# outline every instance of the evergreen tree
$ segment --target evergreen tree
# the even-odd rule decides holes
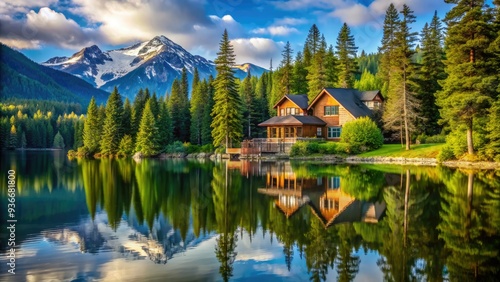
[[[83,140],[83,136],[84,122],[80,119],[74,121],[74,143],[73,147],[75,150],[84,145]]]
[[[179,80],[175,79],[173,82],[170,96],[168,99],[168,104],[169,114],[172,122],[173,128],[173,133],[174,141],[181,141],[181,131],[183,130],[182,125],[182,106],[181,89],[180,85]]]
[[[65,145],[63,137],[59,131],[58,131],[54,137],[53,148],[62,149],[66,146]]]
[[[292,57],[293,51],[288,40],[282,52],[282,60],[280,64],[280,74],[281,74],[279,83],[280,87],[280,93],[279,97],[280,97],[286,94],[290,94],[292,79],[293,72]]]
[[[211,114],[214,106],[214,95],[215,91],[214,86],[214,79],[211,74],[206,85],[207,90],[204,97],[205,101],[203,111],[203,118],[201,126],[202,141],[202,145],[211,144],[213,142],[211,130],[212,118]]]
[[[321,50],[322,46],[321,37],[322,36],[316,24],[313,24],[309,30],[306,39],[304,46],[303,54],[304,58],[304,63],[307,69],[313,63],[312,61],[316,54],[317,53]]]
[[[492,98],[495,94],[496,86],[490,84],[496,80],[491,77],[497,75],[496,71],[489,68],[491,55],[487,50],[495,35],[491,27],[488,23],[490,19],[483,0],[450,0],[446,2],[455,5],[446,15],[445,20],[448,26],[446,41],[446,52],[445,71],[448,76],[441,84],[443,89],[437,93],[437,103],[441,108],[442,121],[448,124],[454,129],[466,126],[467,149],[468,155],[473,155],[475,151],[473,139],[473,131],[474,127],[484,128],[480,118],[484,116],[490,106]]]
[[[21,137],[21,145],[20,147],[24,149],[25,148],[27,147],[27,141],[25,132],[23,130]]]
[[[160,112],[159,117],[157,122],[158,134],[158,144],[160,149],[163,150],[169,144],[173,142],[172,125],[169,113],[167,104],[166,102],[162,102],[161,104],[160,102]]]
[[[18,141],[17,136],[17,132],[16,128],[14,124],[12,124],[10,131],[8,146],[9,149],[15,149],[17,146]]]
[[[92,97],[87,110],[87,115],[85,119],[83,131],[83,145],[88,153],[92,155],[99,150],[99,143],[101,136],[100,137],[99,117],[98,108],[95,102],[94,96]]]
[[[436,104],[435,94],[442,89],[438,82],[445,79],[444,65],[443,60],[444,60],[443,37],[441,23],[436,11],[429,26],[426,22],[421,33],[421,41],[422,63],[419,71],[418,88],[418,96],[421,105],[420,110],[420,114],[425,121],[419,124],[420,130],[428,135],[434,135],[440,133],[440,126],[438,125],[439,115],[439,110]]]
[[[158,141],[158,129],[156,125],[155,119],[151,110],[151,98],[146,103],[141,120],[139,130],[137,137],[136,146],[135,151],[141,153],[145,156],[152,156],[158,154],[159,150]]]
[[[131,135],[134,139],[134,141],[137,134],[140,122],[142,116],[142,112],[149,97],[146,92],[141,88],[136,95],[134,99],[132,107],[131,124]]]
[[[356,53],[358,48],[355,45],[354,37],[351,33],[349,28],[345,22],[341,29],[337,38],[337,43],[336,47],[339,60],[339,67],[340,71],[339,76],[339,81],[338,83],[341,88],[352,88],[354,84],[355,79],[355,75],[358,69],[356,59]]]
[[[187,73],[187,69],[184,67],[182,71],[180,85],[180,89],[181,93],[180,98],[181,98],[180,103],[181,107],[180,110],[181,116],[180,114],[179,137],[180,141],[185,142],[189,142],[190,138],[190,119],[191,119],[190,115],[189,94],[189,87]]]
[[[255,92],[251,82],[251,74],[249,70],[245,79],[244,79],[240,89],[241,89],[241,96],[243,103],[243,125],[242,123],[243,129],[243,134],[244,138],[252,138],[252,134],[255,135],[256,123],[256,115],[257,101],[255,96]]]
[[[193,80],[193,85],[191,99],[190,107],[191,121],[191,133],[190,135],[192,144],[202,145],[202,128],[203,114],[204,108],[206,101],[204,96],[206,95],[206,91],[208,91],[206,82],[202,83],[199,82],[199,77],[197,69],[195,69],[195,74]]]
[[[132,133],[132,107],[130,102],[128,98],[126,98],[124,104],[123,108],[122,121],[122,126],[121,124],[122,129],[122,133],[125,135],[131,135]]]
[[[217,75],[215,83],[214,106],[212,110],[212,115],[213,119],[211,124],[213,141],[214,146],[225,145],[227,149],[232,145],[233,141],[239,141],[242,135],[241,114],[241,101],[237,91],[235,79],[232,67],[235,63],[235,57],[233,48],[228,38],[227,30],[225,30],[222,37],[215,62],[216,64]]]
[[[326,69],[325,64],[326,46],[326,42],[324,36],[322,36],[320,47],[314,55],[312,59],[312,64],[309,66],[307,78],[308,82],[308,88],[309,90],[308,95],[309,101],[312,101],[326,85]]]
[[[122,127],[123,121],[123,106],[121,96],[118,92],[117,87],[115,87],[108,99],[106,106],[106,115],[103,127],[102,133],[102,137],[100,145],[102,155],[113,155],[117,153],[119,145],[123,135]]]
[[[398,12],[393,4],[391,3],[386,11],[385,20],[384,18],[383,35],[381,46],[379,49],[380,57],[379,70],[378,74],[381,79],[385,85],[382,92],[385,96],[389,87],[390,76],[394,58],[395,54],[395,49],[397,48],[396,35],[400,28],[400,20]]]
[[[302,53],[299,51],[296,56],[293,68],[293,78],[292,82],[291,93],[300,94],[304,94],[308,93],[307,83],[307,70],[305,66],[304,59]],[[327,68],[327,72],[328,74],[328,70]]]
[[[338,59],[337,59],[333,50],[333,46],[331,45],[330,45],[325,57],[325,67],[326,83],[326,87],[332,87],[338,83],[339,77],[339,72],[338,67],[339,69],[338,63],[339,65]]]
[[[160,107],[158,99],[156,93],[153,93],[153,94],[150,99],[151,101],[151,110],[155,119],[156,120],[157,120],[159,115],[160,109]]]

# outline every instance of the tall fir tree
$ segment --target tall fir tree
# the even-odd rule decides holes
[[[160,110],[158,120],[157,119],[158,137],[157,143],[160,150],[164,150],[168,144],[173,143],[173,137],[172,122],[169,113],[167,102],[161,101],[159,105]]]
[[[197,70],[195,70],[195,74],[194,76],[192,86],[193,84],[191,99],[190,107],[191,123],[190,133],[191,143],[193,144],[202,145],[202,130],[203,112],[206,101],[204,95],[205,97],[207,89],[206,88],[206,83],[199,83],[199,76]]]
[[[208,80],[206,83],[206,88],[207,90],[204,96],[205,103],[203,110],[203,118],[201,126],[202,138],[202,145],[211,144],[213,143],[212,135],[211,133],[212,115],[211,115],[214,105],[214,95],[215,91],[214,84],[214,79],[212,75],[210,75]]]
[[[251,138],[255,135],[256,123],[256,118],[257,114],[256,114],[258,103],[256,99],[255,90],[252,84],[251,79],[252,77],[250,71],[248,71],[247,75],[243,81],[240,88],[241,96],[243,103],[243,138]]]
[[[141,88],[136,95],[134,99],[132,107],[131,124],[131,135],[134,139],[134,141],[137,134],[140,122],[142,116],[142,112],[149,97],[145,91]]]
[[[123,107],[121,95],[118,92],[117,87],[115,87],[108,99],[106,105],[106,116],[104,122],[100,144],[100,150],[102,155],[115,155],[118,150],[119,144],[123,135],[122,125],[123,123]]]
[[[170,95],[168,99],[168,106],[169,112],[173,127],[173,133],[174,141],[182,141],[181,136],[181,131],[183,130],[182,125],[183,125],[182,121],[182,106],[181,89],[180,85],[179,80],[175,79],[173,82]]]
[[[158,154],[160,150],[158,142],[158,130],[155,119],[151,110],[151,99],[148,99],[144,108],[137,136],[135,152],[139,152],[144,156],[148,157]]]
[[[326,76],[325,58],[326,54],[326,47],[327,49],[325,37],[321,36],[320,47],[314,54],[312,60],[312,64],[308,68],[308,73],[307,77],[308,83],[308,97],[309,101],[312,101],[326,85],[327,81]]]
[[[322,36],[316,24],[313,24],[309,30],[306,39],[304,46],[303,53],[304,59],[304,63],[307,69],[313,62],[313,58],[315,57],[316,53],[318,53],[322,47],[321,36]]]
[[[391,70],[393,62],[395,55],[395,49],[397,48],[396,35],[400,28],[400,21],[399,14],[393,3],[391,3],[386,11],[383,28],[383,36],[381,44],[381,47],[379,47],[380,59],[378,76],[380,77],[384,84],[382,91],[382,95],[387,95],[387,90],[389,89]]]
[[[160,106],[158,98],[156,94],[156,92],[155,91],[151,97],[150,96],[151,104],[151,110],[156,121],[156,119],[158,119],[159,114],[160,110]]]
[[[279,69],[280,71],[280,77],[279,86],[280,92],[278,96],[280,97],[286,94],[290,94],[292,81],[293,71],[293,51],[291,47],[290,42],[287,41],[282,52],[282,58]]]
[[[439,109],[436,103],[436,93],[442,89],[438,82],[445,79],[446,75],[444,71],[444,63],[445,55],[443,45],[443,33],[441,25],[441,21],[437,15],[436,11],[429,26],[426,22],[421,33],[421,45],[422,61],[421,66],[418,72],[418,96],[421,105],[420,110],[420,115],[424,118],[419,124],[419,130],[428,135],[434,135],[440,133],[441,129],[438,123],[439,117]]]
[[[339,76],[339,63],[337,58],[335,55],[332,44],[330,45],[326,54],[325,59],[325,67],[326,83],[326,87],[333,87],[338,84]]]
[[[189,87],[187,69],[184,67],[182,71],[180,85],[181,96],[180,121],[179,129],[180,127],[179,136],[180,141],[185,142],[190,142],[190,125],[191,119],[190,112],[189,91]]]
[[[291,93],[298,94],[304,94],[308,93],[307,80],[307,71],[302,53],[302,52],[298,51],[296,56],[295,59],[293,67],[292,88]]]
[[[227,30],[225,30],[222,37],[219,47],[219,51],[215,60],[217,75],[215,83],[214,106],[212,112],[213,119],[211,124],[213,141],[214,146],[225,145],[227,149],[234,142],[239,141],[242,136],[241,111],[241,99],[237,92],[235,79],[232,67],[235,63],[235,59],[234,50],[228,38]]]
[[[344,23],[338,35],[337,40],[336,50],[339,61],[339,79],[338,83],[339,87],[344,88],[351,88],[354,86],[355,76],[358,72],[358,68],[356,58],[356,54],[358,47],[356,47],[354,37],[351,33],[350,29],[346,23]]]
[[[15,125],[13,123],[10,130],[8,145],[9,150],[10,149],[14,149],[17,148],[18,139],[17,136],[17,130]]]
[[[482,117],[487,113],[493,98],[496,94],[496,86],[491,84],[495,81],[496,70],[490,68],[492,54],[488,52],[488,47],[496,35],[490,24],[491,16],[484,4],[484,0],[448,0],[447,3],[454,4],[453,8],[446,14],[445,21],[448,26],[446,41],[446,51],[445,71],[448,76],[441,84],[442,90],[437,93],[437,103],[441,108],[442,122],[447,123],[452,129],[465,131],[467,143],[467,152],[470,156],[475,154],[473,135],[474,128],[484,128]]]
[[[123,135],[128,135],[132,136],[132,107],[129,99],[127,98],[126,98],[124,103],[122,119],[122,131]]]
[[[95,98],[92,97],[87,110],[87,114],[84,122],[83,135],[83,145],[88,153],[92,155],[99,150],[99,143],[101,136],[100,137],[101,130],[100,132],[99,117],[98,108],[95,102]]]

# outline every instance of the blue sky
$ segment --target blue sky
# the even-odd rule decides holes
[[[418,20],[413,27],[413,31],[420,31],[425,22],[429,22],[436,9],[441,19],[452,6],[441,0],[276,0],[270,1],[256,0],[64,0],[7,0],[0,3],[0,41],[18,49],[35,61],[42,62],[54,56],[68,56],[87,46],[95,44],[104,50],[127,46],[140,41],[146,41],[157,35],[165,35],[191,52],[214,60],[223,29],[227,29],[235,50],[238,63],[251,62],[268,68],[271,57],[275,67],[279,64],[281,51],[286,41],[290,41],[295,52],[302,50],[307,33],[312,24],[317,24],[320,30],[325,36],[328,44],[334,45],[341,25],[345,22],[350,26],[360,51],[375,52],[380,43],[383,19],[386,9],[391,2],[399,8],[406,3],[414,10]]]

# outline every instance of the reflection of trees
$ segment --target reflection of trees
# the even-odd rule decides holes
[[[490,187],[476,177],[476,173],[468,170],[466,174],[456,171],[443,170],[442,177],[446,187],[443,196],[442,209],[440,213],[442,221],[439,226],[440,236],[445,241],[445,247],[450,253],[447,259],[447,266],[449,271],[450,279],[454,281],[469,281],[473,280],[490,281],[497,279],[499,270],[499,261],[500,237],[498,225],[492,228],[490,224],[498,220],[488,214],[492,206],[498,207],[498,187]]]
[[[236,234],[238,207],[235,203],[238,203],[238,195],[241,188],[241,176],[235,173],[228,174],[227,163],[224,169],[221,164],[214,167],[212,184],[216,223],[219,236],[216,240],[215,252],[216,256],[220,263],[219,271],[224,281],[228,281],[231,276],[232,278],[233,265],[236,255],[235,251],[237,239],[237,234]]]
[[[353,281],[357,274],[359,270],[360,259],[358,255],[353,254],[353,248],[358,249],[360,244],[360,238],[351,224],[344,224],[337,226],[340,243],[338,250],[337,264],[338,280],[342,282]]]

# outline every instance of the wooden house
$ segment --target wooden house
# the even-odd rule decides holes
[[[290,138],[323,138],[327,140],[339,140],[342,127],[346,122],[365,116],[372,116],[373,111],[383,108],[383,98],[380,91],[360,91],[355,89],[333,88],[325,88],[308,104],[307,95],[284,95],[274,106],[278,115],[267,120],[258,125],[267,128],[267,138],[285,139]]]

